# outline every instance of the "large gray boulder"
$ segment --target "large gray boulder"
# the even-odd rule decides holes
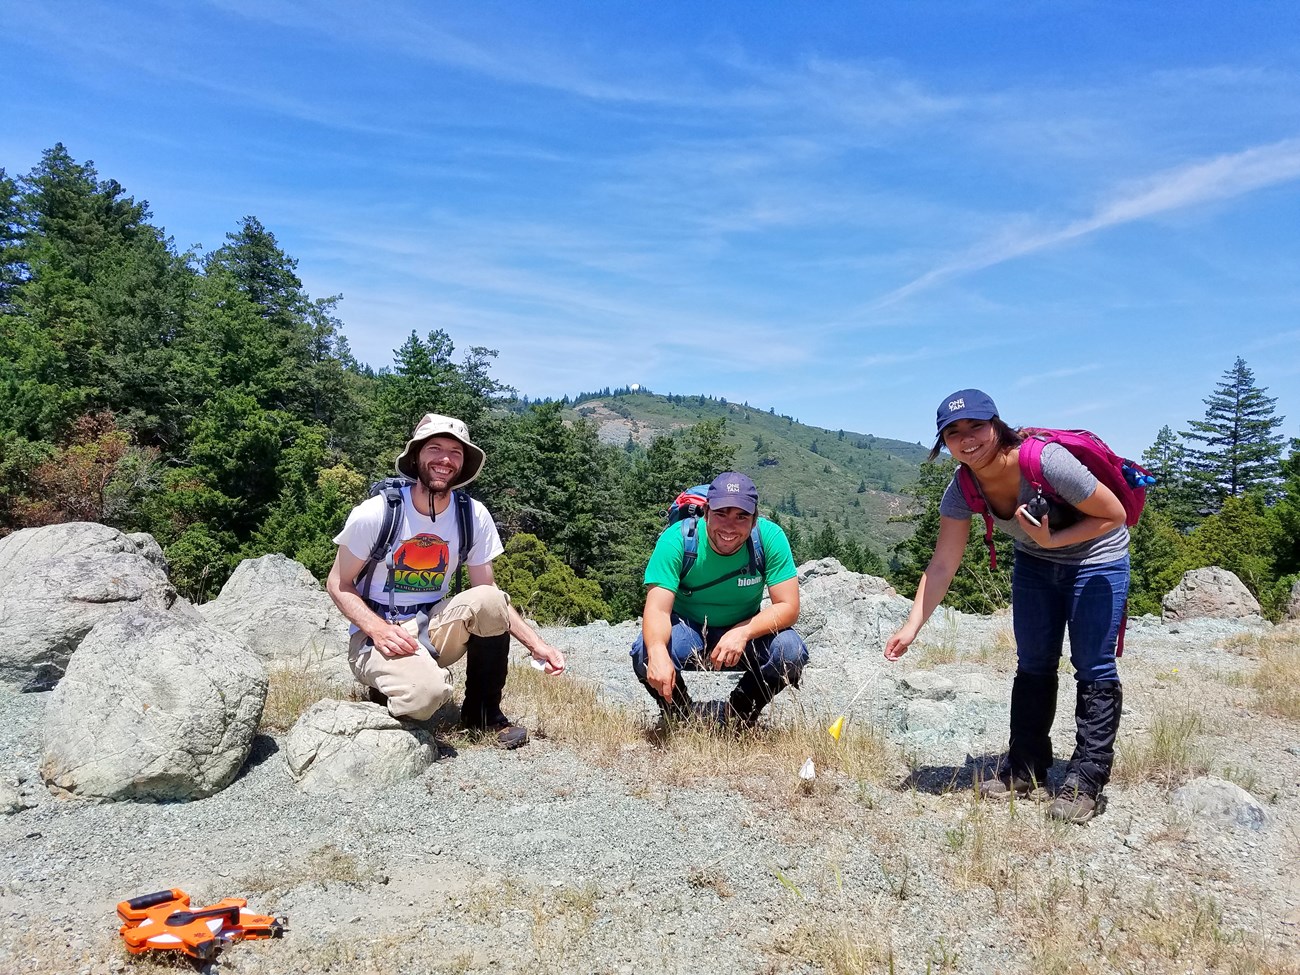
[[[301,564],[277,553],[242,561],[215,599],[198,608],[204,619],[241,640],[273,668],[302,668],[325,676],[333,683],[353,683],[347,664],[348,623],[311,573]]]
[[[1285,611],[1285,619],[1291,621],[1300,621],[1300,577],[1293,584],[1291,588],[1288,602]]]
[[[79,644],[95,625],[118,614],[125,607],[140,605],[161,613],[171,607],[178,597],[162,569],[152,560],[157,544],[145,534],[139,543],[118,530],[95,523],[79,522],[20,530],[0,540],[0,683],[20,691],[47,690],[58,682]]]
[[[55,794],[106,799],[154,801],[189,800],[213,795],[232,781],[246,759],[258,727],[267,692],[267,676],[262,662],[238,640],[203,622],[176,615],[128,611],[96,626],[83,641],[46,707],[41,775]]]
[[[796,627],[809,646],[883,646],[886,639],[906,618],[912,603],[897,593],[885,580],[849,571],[832,557],[803,564],[798,571],[800,591],[800,614]]]
[[[1260,604],[1235,574],[1219,567],[1213,566],[1188,571],[1177,586],[1162,599],[1162,618],[1167,621],[1179,621],[1194,618],[1223,619],[1242,619],[1261,616]]]
[[[419,726],[404,724],[391,716],[385,708],[370,703],[323,700],[313,705],[293,726],[285,741],[286,762],[291,775],[302,790],[309,793],[347,793],[375,790],[421,774],[438,758],[434,736]]]

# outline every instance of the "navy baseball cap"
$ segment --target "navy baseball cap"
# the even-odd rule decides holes
[[[707,502],[710,509],[718,509],[730,507],[739,508],[751,515],[756,513],[758,500],[757,488],[749,477],[739,472],[727,472],[717,476],[710,484],[707,495]]]
[[[958,420],[966,419],[990,420],[1000,415],[992,398],[979,389],[963,389],[949,395],[940,403],[936,413],[937,431],[941,434],[946,426]]]

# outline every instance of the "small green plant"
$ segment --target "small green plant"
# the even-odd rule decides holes
[[[1202,713],[1189,705],[1164,708],[1158,712],[1145,735],[1135,740],[1126,740],[1121,736],[1114,776],[1115,780],[1127,784],[1136,784],[1146,781],[1157,781],[1171,786],[1208,771],[1207,758],[1197,743],[1203,729],[1204,719]]]

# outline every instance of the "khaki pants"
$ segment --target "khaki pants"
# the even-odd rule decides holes
[[[393,717],[405,717],[420,721],[427,720],[454,695],[454,682],[448,667],[464,657],[470,636],[499,636],[509,630],[509,596],[495,586],[475,586],[449,599],[429,622],[429,637],[438,652],[436,660],[422,644],[414,655],[390,658],[375,650],[361,630],[352,635],[349,648],[349,663],[356,678],[365,685],[375,688],[388,697],[388,708]],[[399,625],[414,638],[417,633],[417,620],[411,619]]]

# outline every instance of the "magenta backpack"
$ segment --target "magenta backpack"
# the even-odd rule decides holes
[[[1125,509],[1127,526],[1132,527],[1138,522],[1145,503],[1145,488],[1155,483],[1155,479],[1142,467],[1115,454],[1102,439],[1089,431],[1026,427],[1021,430],[1025,437],[1019,449],[1019,464],[1022,475],[1041,496],[1064,502],[1047,482],[1042,470],[1041,455],[1046,444],[1056,443],[1065,448],[1114,493]],[[965,465],[958,465],[957,482],[967,506],[984,519],[986,527],[985,539],[990,555],[990,568],[997,568],[993,540],[993,518],[972,474]]]
[[[1132,527],[1139,521],[1145,502],[1146,488],[1156,482],[1154,477],[1139,465],[1116,455],[1102,439],[1087,430],[1070,430],[1026,427],[1021,430],[1025,437],[1018,454],[1021,473],[1041,497],[1053,498],[1066,504],[1047,482],[1042,469],[1041,457],[1044,447],[1050,443],[1057,443],[1066,449],[1114,493],[1125,509],[1127,526]],[[967,507],[983,517],[986,526],[985,541],[989,551],[991,568],[997,568],[993,539],[993,518],[969,468],[962,463],[957,470],[957,482]],[[1124,631],[1127,621],[1127,608],[1120,626],[1115,656],[1122,656]]]

